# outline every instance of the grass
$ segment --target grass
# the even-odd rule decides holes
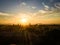
[[[14,45],[48,45],[46,44],[50,45],[54,44],[55,45],[60,45],[60,25],[54,25],[56,24],[51,25],[53,24],[49,25],[42,25],[38,24],[40,25],[37,24],[35,25],[31,25],[24,27],[20,25],[0,25],[0,44],[3,45],[11,45],[9,44]]]

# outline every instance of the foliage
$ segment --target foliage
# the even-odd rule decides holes
[[[31,25],[23,27],[24,26],[18,25],[0,25],[0,44],[2,45],[6,45],[4,44],[8,45],[10,44],[23,45],[46,45],[44,44],[52,45],[50,44],[60,45],[60,25],[42,25],[38,24],[40,25],[37,24],[35,25]]]

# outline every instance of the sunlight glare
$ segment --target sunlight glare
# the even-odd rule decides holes
[[[27,25],[28,24],[28,20],[25,18],[23,18],[20,20],[22,26],[23,25]]]
[[[27,21],[27,20],[23,18],[24,19],[21,19],[22,24],[23,23],[26,23]]]

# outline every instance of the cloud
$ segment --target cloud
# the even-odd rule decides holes
[[[32,6],[32,9],[36,9],[36,7],[34,6]]]
[[[49,10],[50,7],[43,2],[42,1],[42,5],[43,5],[45,10]]]
[[[54,6],[59,9],[60,9],[60,3],[55,3],[55,5]]]
[[[10,16],[10,14],[6,13],[0,12],[0,16]]]
[[[42,13],[46,13],[48,12],[44,10],[40,10],[37,12]]]
[[[27,3],[23,2],[19,4],[21,5],[17,6],[21,8],[21,10],[26,8],[27,7]]]
[[[16,14],[7,13],[1,12],[0,13],[0,18],[11,18],[15,17]]]
[[[24,2],[23,2],[19,5],[22,6],[28,5]]]
[[[0,20],[3,21],[13,20],[14,16],[14,14],[7,13],[1,12],[0,13]]]
[[[29,10],[31,11],[31,9],[36,9],[36,7],[35,6],[31,6],[25,2],[21,2],[23,3],[20,3],[20,8],[26,10],[24,11]]]
[[[44,19],[49,18],[47,19],[52,18],[60,18],[60,10],[53,7],[52,6],[51,10],[45,10],[41,9],[43,10],[38,10],[37,12],[33,13],[34,16],[40,19],[41,17],[41,19],[46,18]]]
[[[47,14],[47,11],[49,14],[49,11],[43,10],[39,10],[35,13],[33,14],[36,15],[41,15],[39,16]]]
[[[20,3],[23,5],[26,5],[26,3],[24,2]]]

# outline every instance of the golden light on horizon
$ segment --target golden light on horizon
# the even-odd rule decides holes
[[[17,17],[18,23],[24,26],[26,25],[30,25],[28,24],[30,23],[32,18],[30,17],[32,16],[28,16],[31,14],[24,13],[20,13]]]
[[[21,20],[22,23],[26,23],[27,21],[28,20],[24,18],[22,19]]]

